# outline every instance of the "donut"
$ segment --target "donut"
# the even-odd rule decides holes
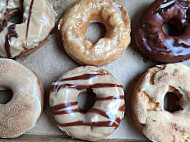
[[[140,52],[146,57],[151,60],[155,62],[162,63],[173,63],[182,61],[186,60],[190,58],[190,1],[188,0],[156,0],[142,15],[136,29],[135,36],[136,43]],[[177,34],[175,35],[169,35],[164,32],[162,28],[164,24],[168,23],[176,28]]]
[[[159,65],[155,67],[150,69],[141,77],[136,86],[132,98],[132,109],[134,121],[140,131],[150,140],[156,142],[185,142],[190,140],[190,87],[189,89],[190,78],[189,74],[190,70],[187,66],[177,63],[175,64]],[[179,105],[177,110],[169,111],[163,107],[165,106],[164,99],[167,93],[170,93],[178,98],[179,102],[175,103]]]
[[[59,23],[59,27],[62,37],[64,48],[66,52],[70,55],[72,59],[81,64],[92,65],[104,65],[109,63],[115,60],[120,56],[130,43],[130,19],[127,13],[122,5],[118,2],[114,0],[79,0],[75,3],[68,9]],[[101,38],[94,44],[85,37],[85,33],[89,25],[94,22],[98,22],[104,24],[106,28],[107,32],[105,37]]]
[[[2,2],[1,0],[0,17],[0,55],[1,57],[12,58],[16,58],[20,57],[25,56],[31,53],[41,46],[47,41],[48,35],[50,35],[54,28],[55,22],[55,18],[54,11],[52,6],[49,2],[48,0],[12,0],[14,1],[7,0],[3,0]],[[16,15],[23,15],[22,22],[22,23],[17,24],[7,21],[12,17]]]
[[[0,90],[12,90],[13,94],[12,98],[8,103],[4,104],[0,104],[0,137],[3,138],[13,138],[17,137],[21,135],[27,131],[33,128],[39,119],[42,111],[43,105],[43,87],[41,82],[38,76],[24,66],[17,62],[13,60],[7,59],[0,59]]]
[[[51,110],[59,128],[67,134],[72,137],[84,140],[95,141],[102,139],[111,134],[119,125],[121,120],[124,116],[125,107],[124,96],[124,92],[122,87],[119,83],[108,71],[91,66],[84,66],[73,69],[64,74],[56,81],[51,84],[50,103]],[[96,94],[96,101],[94,105],[86,113],[82,112],[78,106],[77,97],[81,94],[85,92],[89,92],[90,91]]]

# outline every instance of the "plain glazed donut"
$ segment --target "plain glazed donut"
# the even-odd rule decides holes
[[[190,141],[190,86],[189,88],[190,80],[190,68],[184,65],[180,64],[170,64],[166,65],[160,65],[150,69],[142,76],[135,87],[134,92],[132,99],[132,108],[134,120],[136,124],[139,129],[146,137],[152,141],[157,142],[183,142]],[[179,100],[178,104],[180,109],[174,112],[169,112],[164,109],[164,99],[166,94],[172,92],[177,96]]]
[[[59,128],[70,136],[76,138],[85,140],[94,141],[102,139],[111,134],[119,125],[121,120],[124,116],[125,105],[124,98],[124,92],[122,87],[116,79],[107,71],[91,66],[87,66],[85,67],[79,67],[72,70],[62,75],[57,81],[53,82],[51,86],[50,101],[50,105],[55,119]],[[86,113],[81,112],[77,105],[78,104],[77,99],[78,95],[82,93],[87,92],[89,90],[93,91],[96,95],[96,101],[93,107]]]
[[[178,62],[186,60],[190,58],[190,1],[188,0],[156,0],[144,13],[141,17],[135,33],[136,43],[139,49],[144,56],[155,62],[168,63]],[[162,28],[165,23],[169,23],[175,27],[178,32],[178,34],[173,36],[166,34],[162,29]]]
[[[38,120],[39,120],[42,110],[43,106],[43,87],[41,82],[38,76],[24,66],[19,63],[12,60],[6,59],[0,59],[0,90],[12,90],[13,94],[13,96],[11,100],[6,104],[0,104],[0,137],[3,138],[13,138],[17,137],[21,135],[27,131],[33,128]]]
[[[34,51],[43,44],[47,41],[47,38],[54,28],[55,22],[55,17],[53,8],[50,4],[48,0],[11,0],[13,1],[7,0],[1,0],[0,5],[0,56],[2,57],[13,58],[24,56]],[[13,17],[11,16],[15,15],[21,13],[23,13],[23,23],[17,24],[13,24],[15,23],[8,22],[8,18]]]
[[[93,65],[102,65],[107,64],[115,60],[120,56],[130,43],[130,19],[127,13],[124,9],[122,5],[118,2],[114,0],[79,0],[75,3],[68,9],[59,23],[59,28],[61,32],[64,47],[67,53],[76,61],[82,64]],[[99,39],[95,44],[85,38],[85,33],[90,23],[96,21],[103,23],[107,29],[107,33],[104,38]]]

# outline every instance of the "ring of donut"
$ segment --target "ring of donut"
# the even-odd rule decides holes
[[[3,138],[14,138],[19,136],[31,129],[34,128],[35,125],[40,118],[43,107],[43,87],[41,82],[38,76],[24,66],[13,60],[5,59],[0,59],[0,90],[12,90],[13,94],[12,98],[8,103],[4,104],[0,104],[0,137]]]
[[[160,65],[150,69],[142,76],[135,87],[132,99],[132,107],[133,117],[136,124],[138,128],[146,137],[152,141],[169,142],[189,141],[190,131],[190,90],[189,86],[190,78],[189,74],[190,70],[187,66],[180,64],[170,64],[166,65]],[[164,99],[167,93],[171,93],[171,92],[177,96],[179,100],[177,103],[179,106],[177,110],[173,111],[169,111],[165,110],[164,106]]]
[[[80,0],[75,3],[68,9],[59,23],[59,27],[62,35],[63,43],[65,49],[68,54],[76,61],[82,64],[93,65],[102,65],[107,64],[115,60],[120,56],[130,43],[130,19],[127,13],[124,9],[122,5],[118,2],[114,0]],[[85,33],[90,23],[95,21],[100,22],[104,24],[107,30],[107,32],[104,38],[100,38],[96,43],[93,43],[85,37]]]
[[[178,62],[186,60],[190,58],[190,1],[188,0],[156,0],[142,15],[136,30],[135,36],[137,45],[142,54],[147,57],[151,60],[155,62],[168,63]],[[177,35],[169,35],[164,32],[162,28],[164,24],[169,23],[174,26],[177,32]]]
[[[55,17],[53,8],[50,4],[48,0],[16,0],[12,1],[8,0],[3,0],[1,3],[2,10],[1,8],[0,13],[0,56],[3,57],[11,58],[15,58],[27,55],[34,51],[39,47],[43,45],[47,40],[48,35],[53,31],[55,23]],[[20,15],[18,14],[22,15],[22,23],[20,23],[16,24],[8,21],[9,19],[15,15]]]
[[[85,67],[79,67],[72,70],[61,76],[57,81],[53,82],[51,86],[50,101],[50,105],[55,119],[59,128],[70,136],[80,139],[94,141],[102,139],[111,134],[119,125],[121,120],[124,116],[125,105],[124,98],[124,93],[122,87],[119,83],[111,74],[104,70],[93,67],[87,66]],[[96,101],[93,107],[85,113],[80,110],[77,105],[77,98],[80,94],[85,92],[90,89],[96,94]]]

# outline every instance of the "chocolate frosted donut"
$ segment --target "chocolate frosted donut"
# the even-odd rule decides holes
[[[173,62],[178,62],[189,59],[190,57],[190,1],[188,0],[156,0],[143,14],[139,23],[137,27],[136,34],[135,32],[136,43],[138,47],[142,53],[144,55],[150,59],[155,62],[160,62],[164,63]],[[175,27],[178,31],[178,35],[172,36],[166,34],[162,29],[163,25],[167,23],[169,23]]]
[[[104,70],[95,67],[89,66],[84,67],[79,67],[72,70],[62,75],[57,81],[53,82],[51,86],[50,103],[51,109],[58,126],[58,127],[69,135],[76,138],[85,140],[94,141],[102,139],[111,134],[119,125],[121,120],[124,116],[125,107],[124,96],[124,92],[122,87],[119,83],[108,71]],[[96,101],[93,107],[85,113],[80,110],[78,106],[77,98],[81,93],[88,92],[89,90],[96,94]]]
[[[11,58],[20,57],[28,54],[32,52],[42,45],[42,44],[46,42],[48,36],[52,31],[54,27],[55,23],[55,18],[54,11],[52,6],[49,2],[48,0],[12,0],[14,1],[6,0],[2,0],[4,1],[0,1],[0,56],[3,57]],[[18,24],[13,23],[8,21],[9,18],[15,15],[20,15],[18,14],[22,15],[22,22]]]

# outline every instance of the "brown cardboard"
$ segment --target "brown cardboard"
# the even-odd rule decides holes
[[[65,141],[69,142],[74,140],[70,139],[62,132],[55,126],[55,122],[50,112],[48,101],[49,97],[49,88],[51,83],[55,80],[63,73],[80,65],[73,61],[65,52],[62,45],[61,37],[60,32],[56,30],[50,37],[48,42],[42,47],[30,55],[26,57],[21,58],[17,60],[38,74],[42,81],[46,92],[45,97],[45,106],[44,111],[42,117],[38,123],[35,128],[29,131],[23,136],[14,141],[31,141],[29,142],[38,141],[50,141],[54,142],[61,141]],[[140,75],[145,72],[148,68],[157,65],[149,61],[143,61],[143,57],[136,51],[136,47],[134,41],[134,30],[140,16],[142,12],[153,0],[118,0],[123,4],[125,8],[128,12],[131,18],[132,22],[132,42],[119,59],[108,65],[100,66],[113,74],[120,82],[124,87],[126,98],[126,115],[119,127],[114,133],[106,139],[113,139],[114,142],[119,141],[123,139],[125,141],[129,140],[138,141],[145,141],[146,139],[142,134],[138,132],[132,120],[131,113],[131,98],[134,87]],[[50,0],[53,2],[55,10],[57,14],[57,21],[61,18],[64,12],[75,0]],[[89,30],[89,34],[96,32],[95,27],[93,27]],[[190,66],[190,61],[183,62]],[[45,136],[34,136],[36,135],[47,135]],[[64,137],[67,137],[67,139],[63,140]],[[121,139],[117,141],[116,139]]]
[[[0,142],[14,142],[12,141],[17,142],[84,142],[81,140],[71,139],[71,138],[58,135],[59,136],[51,135],[52,136],[48,135],[26,135],[26,134],[16,139],[1,139]],[[114,139],[110,140],[101,140],[98,142],[138,142],[135,140],[127,141],[125,140],[117,139]],[[137,141],[140,142],[145,142],[143,141]]]

